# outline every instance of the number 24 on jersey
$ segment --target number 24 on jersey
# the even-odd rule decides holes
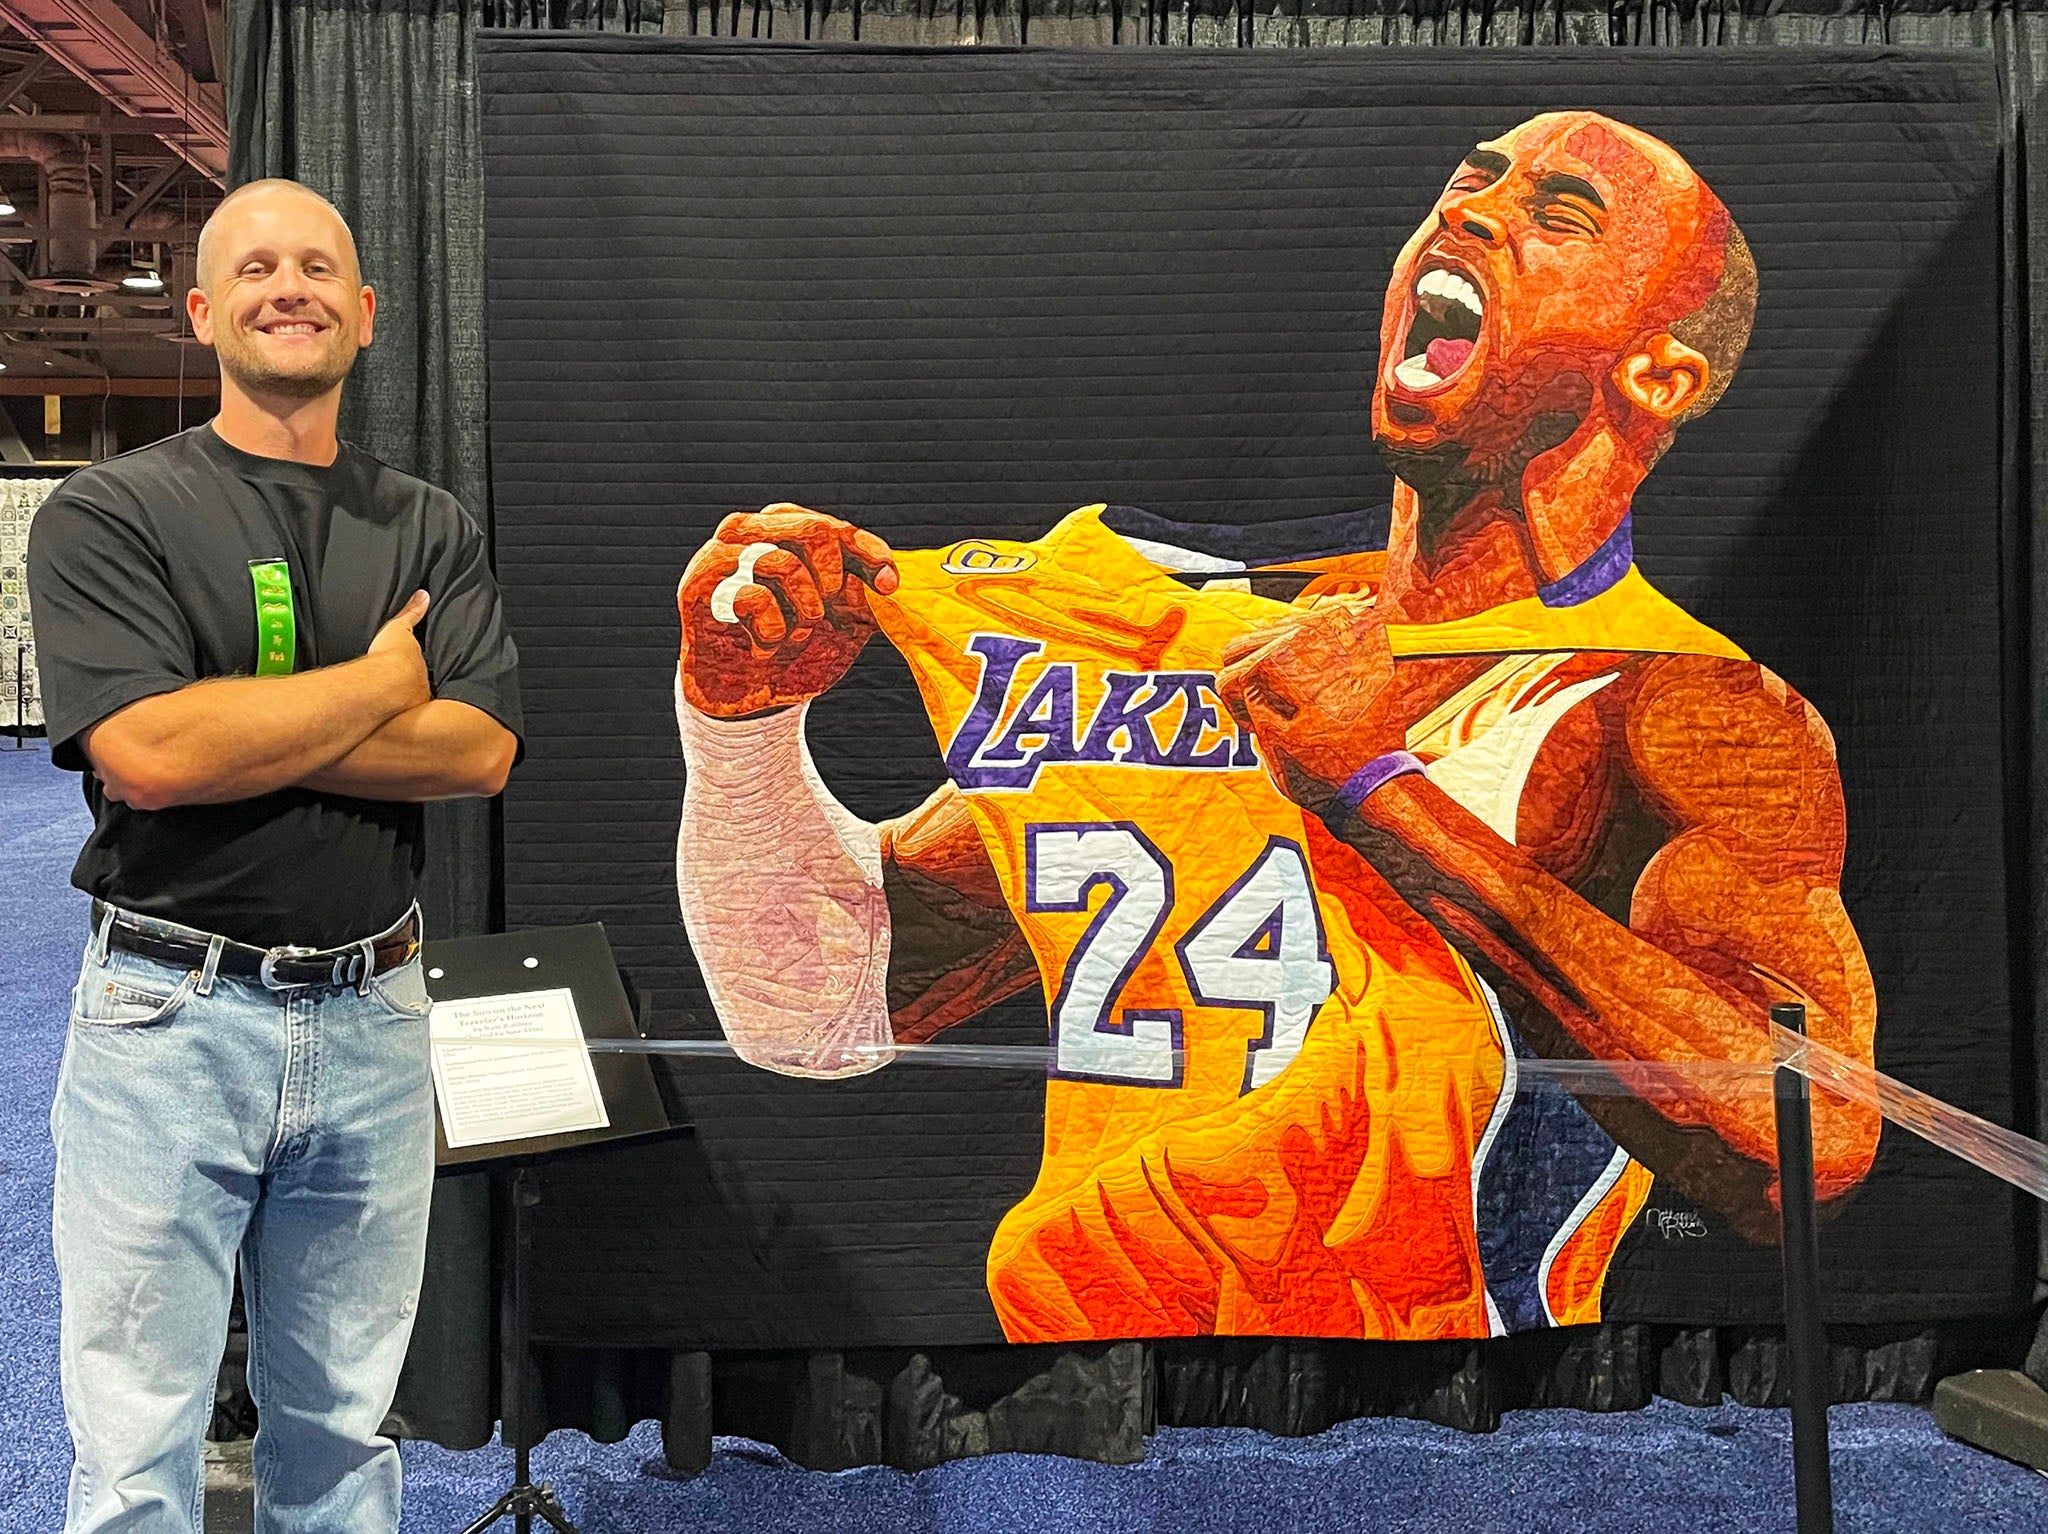
[[[1069,956],[1050,1010],[1054,1045],[1054,1075],[1124,1085],[1176,1087],[1181,1079],[1184,1015],[1180,1006],[1124,1005],[1125,994],[1142,960],[1167,926],[1175,905],[1174,869],[1157,847],[1130,821],[1033,824],[1025,828],[1027,911],[1049,913],[1087,911],[1099,885],[1108,893]],[[1190,999],[1199,1007],[1250,1010],[1264,1015],[1265,1029],[1247,1045],[1243,1093],[1276,1079],[1299,1051],[1314,1016],[1335,985],[1305,857],[1298,845],[1277,835],[1239,876],[1189,924],[1172,951]]]

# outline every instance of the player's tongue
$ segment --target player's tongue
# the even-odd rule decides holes
[[[1395,368],[1395,382],[1411,389],[1433,389],[1458,373],[1472,359],[1480,334],[1484,312],[1484,299],[1471,279],[1449,269],[1437,268],[1426,271],[1416,282],[1414,306],[1402,350],[1403,361]]]
[[[1463,365],[1473,351],[1475,343],[1469,339],[1450,337],[1440,337],[1429,342],[1425,352],[1426,365],[1429,371],[1441,379],[1449,377]]]

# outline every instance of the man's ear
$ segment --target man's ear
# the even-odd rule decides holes
[[[1639,408],[1663,422],[1673,422],[1702,397],[1708,385],[1712,368],[1704,355],[1665,331],[1649,336],[1617,365],[1611,376],[1616,387]]]
[[[192,324],[195,339],[202,345],[212,346],[213,340],[212,316],[208,296],[203,289],[195,287],[188,291],[186,302],[188,316]]]

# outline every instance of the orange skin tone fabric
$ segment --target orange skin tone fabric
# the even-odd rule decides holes
[[[1319,812],[1359,766],[1401,746],[1406,725],[1475,675],[1473,660],[1393,662],[1377,624],[1442,622],[1525,597],[1570,571],[1618,528],[1634,490],[1710,380],[1707,359],[1664,328],[1696,308],[1719,278],[1726,213],[1682,159],[1660,142],[1586,113],[1542,117],[1473,152],[1399,256],[1389,285],[1373,431],[1399,476],[1387,574],[1375,609],[1326,608],[1241,643],[1219,683],[1223,697],[1256,735],[1290,797]],[[1418,774],[1393,778],[1336,828],[1495,985],[1539,1053],[1650,1061],[1768,1061],[1770,1004],[1804,1002],[1811,1037],[1868,1064],[1877,1006],[1868,967],[1838,892],[1847,831],[1833,740],[1818,714],[1784,682],[1755,664],[1700,656],[1639,656],[1624,662],[1622,679],[1564,717],[1536,757],[1511,845]],[[1674,1103],[1591,1097],[1585,1104],[1638,1159],[1762,1240],[1775,1233],[1760,1192],[1775,1192],[1775,1131],[1769,1094],[1684,1087]],[[1440,386],[1416,391],[1396,377],[1418,277],[1436,265],[1465,275],[1486,301],[1479,339],[1467,364]],[[1823,1199],[1840,1196],[1866,1173],[1876,1151],[1878,1116],[1821,1092],[1814,1109],[1816,1180]],[[1601,667],[1590,655],[1560,678]],[[1640,871],[1617,889],[1615,866]]]
[[[1406,728],[1487,668],[1480,658],[1392,660],[1381,624],[1441,622],[1530,596],[1596,551],[1626,516],[1631,494],[1710,382],[1710,362],[1666,328],[1697,308],[1719,279],[1727,212],[1673,150],[1592,113],[1541,117],[1474,151],[1397,259],[1388,294],[1372,429],[1399,476],[1386,576],[1377,607],[1329,606],[1248,638],[1221,679],[1227,702],[1254,731],[1283,791],[1317,813],[1359,766],[1402,745]],[[1788,685],[1756,664],[1701,656],[1642,655],[1550,732],[1530,772],[1511,844],[1417,774],[1392,779],[1337,831],[1490,981],[1540,1054],[1651,1061],[1767,1061],[1770,1003],[1804,1001],[1812,1037],[1864,1062],[1871,1060],[1875,988],[1837,889],[1847,833],[1833,743],[1821,718]],[[886,543],[836,518],[786,503],[728,518],[689,563],[678,591],[683,696],[712,717],[741,718],[798,703],[836,684],[875,630],[862,587],[891,592],[898,580]],[[898,1039],[920,1042],[1032,984],[1038,976],[962,797],[950,784],[880,832],[893,939],[889,998]],[[1675,1079],[1653,1102],[1589,1095],[1585,1106],[1638,1160],[1760,1241],[1775,1240],[1775,1151],[1769,1091],[1730,1095]],[[1485,317],[1470,359],[1440,386],[1419,392],[1396,380],[1418,275],[1434,263],[1459,272],[1485,297]],[[1876,1153],[1877,1115],[1817,1091],[1813,1118],[1819,1194],[1835,1199],[1862,1178]],[[775,543],[735,602],[736,626],[711,618],[712,594],[754,542]],[[1559,680],[1617,667],[1615,656],[1572,660]]]

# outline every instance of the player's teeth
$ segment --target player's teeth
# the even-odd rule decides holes
[[[1434,269],[1424,274],[1417,284],[1416,291],[1419,296],[1438,296],[1460,304],[1476,316],[1483,315],[1483,303],[1477,291],[1470,282],[1457,274],[1443,269]]]
[[[1407,360],[1397,366],[1394,375],[1397,381],[1410,388],[1425,388],[1434,386],[1443,380],[1428,368],[1426,357],[1419,356]]]

